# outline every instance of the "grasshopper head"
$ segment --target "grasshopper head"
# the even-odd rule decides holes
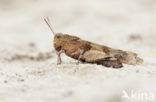
[[[54,47],[56,51],[60,51],[62,48],[64,44],[64,34],[60,33],[56,33],[54,37]]]
[[[61,33],[55,33],[55,32],[51,25],[50,19],[47,17],[48,18],[44,18],[45,23],[47,24],[51,31],[54,36],[54,47],[56,51],[60,51],[61,50],[64,43],[64,39],[63,41],[64,37],[65,36]]]

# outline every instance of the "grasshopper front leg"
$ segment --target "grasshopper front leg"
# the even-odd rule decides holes
[[[61,64],[62,63],[61,54],[65,52],[62,50],[58,52],[56,52],[58,58],[57,59],[57,65]]]

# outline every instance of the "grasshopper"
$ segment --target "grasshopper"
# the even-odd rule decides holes
[[[50,29],[54,36],[54,42],[53,40],[55,51],[56,49],[56,53],[58,57],[58,59],[57,64],[61,64],[62,62],[61,58],[61,54],[64,53],[68,56],[74,59],[78,60],[78,65],[80,62],[84,63],[88,63],[102,65],[106,67],[120,68],[123,67],[123,64],[135,65],[139,65],[143,63],[143,59],[139,58],[137,54],[129,51],[124,51],[117,49],[112,48],[102,45],[101,45],[87,41],[83,40],[80,38],[79,37],[67,34],[59,33],[55,33],[51,25],[49,18],[44,18],[44,20]]]

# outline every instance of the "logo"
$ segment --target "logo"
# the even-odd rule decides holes
[[[133,100],[139,100],[137,101],[144,100],[151,101],[155,99],[155,97],[154,93],[150,92],[137,91],[131,90],[129,93],[124,90],[123,89],[123,94],[122,98],[124,99]]]

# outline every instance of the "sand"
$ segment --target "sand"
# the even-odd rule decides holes
[[[0,102],[149,102],[156,102],[156,46],[156,12],[156,0],[0,0],[0,56]],[[144,64],[137,66],[124,65],[122,69],[107,68],[103,66],[91,64],[84,64],[76,65],[76,61],[62,54],[63,64],[61,65],[56,65],[57,59],[53,46],[53,36],[47,26],[43,21],[43,17],[47,16],[50,17],[56,32],[60,32],[78,36],[85,40],[128,51],[132,51],[138,53],[139,56],[144,59]],[[122,92],[126,92],[129,96],[129,99],[121,97],[125,94]]]

